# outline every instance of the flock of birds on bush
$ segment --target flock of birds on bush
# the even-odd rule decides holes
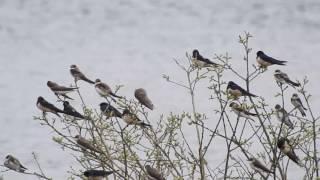
[[[64,109],[60,109],[40,96],[37,101],[36,106],[42,111],[44,116],[49,112],[61,117],[59,114],[60,113],[82,119],[86,119],[86,117],[77,111],[66,99],[74,100],[66,94],[78,90],[77,81],[82,80],[94,85],[95,89],[100,96],[106,98],[108,97],[115,101],[115,98],[123,98],[120,96],[116,95],[108,85],[97,78],[94,82],[85,76],[76,65],[70,65],[70,72],[74,79],[76,86],[74,87],[69,87],[63,86],[51,81],[47,81],[47,85],[60,100],[62,100]],[[122,113],[110,104],[111,103],[103,102],[100,105],[100,109],[103,114],[108,117],[115,117],[123,119],[128,125],[137,125],[143,127],[143,128],[152,126],[144,122],[128,109],[124,109]],[[277,147],[294,162],[300,166],[303,166],[287,138],[281,137],[277,142]],[[259,97],[244,89],[232,81],[229,81],[227,88],[227,93],[235,100],[242,96]],[[219,67],[220,65],[200,55],[199,51],[195,49],[192,54],[192,65],[198,68],[209,67]],[[287,61],[281,61],[268,56],[261,51],[258,51],[256,60],[260,67],[264,69],[272,65],[285,65]],[[4,164],[5,167],[18,172],[25,172],[27,169],[20,163],[18,159],[11,155],[7,155]],[[148,97],[146,92],[143,88],[135,89],[134,95],[137,100],[143,105],[153,111],[154,107],[152,102]],[[249,112],[245,107],[233,101],[229,106],[239,117],[243,117],[250,120],[253,120],[252,116],[257,116],[257,114]],[[292,129],[294,128],[287,111],[278,104],[275,107],[277,118],[285,125]],[[300,86],[300,84],[290,80],[287,74],[277,69],[274,74],[275,79],[278,84],[288,84],[292,86]],[[84,176],[88,177],[88,179],[101,179],[115,172],[112,171],[108,171],[91,169],[84,172]],[[82,148],[88,149],[92,151],[99,152],[91,143],[90,141],[79,135],[75,135],[75,139],[77,144]],[[165,179],[158,169],[154,168],[147,164],[145,168],[149,179],[158,180],[163,180]],[[273,171],[268,168],[256,158],[249,158],[250,166],[257,171],[263,171],[269,173],[273,173]],[[301,100],[295,92],[292,96],[291,101],[295,108],[301,112],[302,116],[306,116],[305,111],[306,109],[303,105]]]

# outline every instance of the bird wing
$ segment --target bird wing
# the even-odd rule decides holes
[[[42,103],[43,106],[47,108],[51,109],[58,112],[63,112],[63,111],[56,107],[52,104],[45,100],[43,100]]]
[[[51,90],[54,91],[71,91],[77,89],[76,87],[72,87],[58,86],[60,85],[52,87],[51,86]]]
[[[260,162],[261,161],[255,160],[253,163],[254,166],[258,168],[263,170],[263,171],[271,173],[271,170],[269,169]]]
[[[134,94],[137,100],[142,104],[148,108],[152,110],[153,110],[153,106],[152,102],[148,97],[145,91],[135,91],[135,94]]]
[[[152,177],[156,179],[157,180],[164,180],[164,179],[161,174],[157,169],[151,167],[146,169],[148,174]]]
[[[267,61],[273,64],[282,64],[288,61],[281,61],[271,57],[265,54],[264,54],[260,56],[262,57],[261,58],[265,61]]]

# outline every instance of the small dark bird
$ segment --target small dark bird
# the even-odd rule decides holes
[[[67,97],[67,93],[73,92],[75,90],[79,88],[75,87],[67,87],[59,85],[57,83],[50,81],[49,82],[48,80],[47,85],[55,94],[55,95],[59,97],[59,96],[63,96],[65,98],[73,100],[73,99],[68,96]]]
[[[227,92],[230,94],[236,99],[241,96],[248,96],[257,97],[257,96],[248,92],[232,81],[229,81],[228,85],[227,86]]]
[[[281,122],[282,122],[290,128],[292,129],[294,128],[294,124],[291,121],[289,117],[289,115],[285,109],[283,108],[282,108],[278,103],[275,107],[277,119]]]
[[[261,68],[267,68],[268,66],[275,65],[286,65],[285,63],[288,61],[281,61],[268,56],[261,51],[259,51],[258,50],[256,59],[258,63]]]
[[[291,145],[290,146],[290,141],[286,138],[283,137],[279,139],[277,143],[277,147],[279,148],[281,152],[288,156],[290,160],[291,159],[293,161],[298,165],[302,167],[303,167],[303,165],[300,160],[298,156],[295,153]]]
[[[261,171],[259,172],[263,171],[269,173],[273,173],[271,170],[264,165],[258,160],[257,159],[252,157],[253,158],[249,158],[248,160],[250,163],[251,168],[252,168],[256,171]]]
[[[145,168],[148,175],[148,176],[152,177],[149,179],[160,180],[165,180],[165,179],[161,173],[160,173],[158,169],[154,168],[149,165],[145,165]]]
[[[122,114],[122,119],[129,125],[139,125],[143,127],[147,127],[147,126],[151,127],[151,125],[147,124],[138,118],[135,114],[131,113],[128,109],[125,109]]]
[[[82,80],[92,84],[94,84],[94,82],[86,77],[80,70],[76,65],[71,65],[70,68],[70,72],[73,77],[74,77],[76,83],[78,80]]]
[[[81,145],[79,146],[83,149],[88,149],[95,152],[101,153],[102,152],[95,148],[92,143],[88,140],[83,137],[79,136],[81,135],[76,135],[75,138],[78,145]]]
[[[305,110],[307,110],[303,105],[301,100],[298,95],[299,94],[294,93],[291,98],[291,102],[295,108],[297,108],[300,112],[303,117],[307,116],[306,115]]]
[[[300,85],[301,84],[291,81],[286,73],[282,72],[281,71],[277,69],[278,70],[275,70],[274,76],[277,83],[280,84],[284,84],[286,83],[293,86],[299,87]]]
[[[136,88],[134,95],[139,102],[143,105],[150,109],[151,110],[155,109],[154,108],[154,106],[152,102],[148,97],[146,92],[145,89],[141,88],[137,89]]]
[[[102,113],[106,116],[108,117],[106,118],[112,117],[116,117],[121,118],[122,116],[121,112],[120,112],[114,107],[110,104],[108,103],[102,102],[104,103],[100,103],[100,109]]]
[[[245,109],[240,106],[240,105],[235,102],[231,102],[229,106],[230,108],[231,106],[232,111],[236,113],[239,117],[243,117],[245,118],[253,121],[254,119],[253,120],[251,116],[257,116],[257,114],[253,113],[251,113]]]
[[[4,161],[4,166],[12,170],[19,172],[24,172],[28,169],[22,165],[19,160],[11,155],[7,155],[6,158],[5,163]]]
[[[111,96],[115,97],[120,98],[122,97],[115,95],[117,94],[114,94],[110,87],[106,84],[102,82],[101,81],[100,79],[96,79],[95,82],[95,88],[99,95],[103,97],[107,97],[111,95]]]
[[[45,115],[46,112],[50,112],[58,116],[58,117],[62,117],[57,113],[63,113],[65,112],[56,107],[52,104],[45,100],[43,97],[39,96],[36,104],[39,109],[42,110],[44,115]]]
[[[88,170],[84,172],[84,176],[88,178],[88,180],[101,180],[106,177],[115,172],[111,171],[97,170],[90,169],[92,170]]]
[[[192,62],[195,66],[200,68],[205,67],[216,67],[220,66],[220,65],[213,62],[206,58],[205,58],[201,55],[200,54],[198,50],[196,48],[194,51],[193,49],[192,58]]]
[[[75,110],[76,109],[72,107],[68,101],[64,101],[63,103],[64,109],[64,113],[71,116],[77,117],[83,119],[85,119],[85,117]]]

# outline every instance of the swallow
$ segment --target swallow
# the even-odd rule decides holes
[[[149,179],[160,180],[165,180],[165,179],[159,171],[158,169],[154,168],[149,165],[145,165],[145,168],[148,175],[148,176],[152,177]]]
[[[206,58],[205,58],[201,55],[200,54],[198,50],[196,48],[194,51],[193,49],[192,55],[192,59],[191,59],[193,64],[197,67],[201,68],[204,67],[216,67],[221,66],[217,64]]]
[[[104,103],[100,103],[100,109],[103,114],[104,115],[108,117],[108,118],[111,117],[116,117],[120,118],[122,117],[122,113],[120,112],[114,107],[110,104],[108,103],[102,102]]]
[[[102,179],[114,173],[114,171],[108,171],[100,170],[96,170],[90,169],[92,170],[88,170],[84,172],[84,176],[88,178],[88,180],[104,180]]]
[[[248,160],[250,163],[250,167],[256,171],[260,171],[259,172],[263,171],[267,173],[273,173],[272,171],[263,164],[257,159],[252,157],[253,158],[249,158]]]
[[[53,91],[55,95],[59,97],[59,95],[64,97],[65,98],[73,100],[73,99],[68,96],[67,97],[67,93],[73,92],[75,90],[79,88],[75,87],[67,87],[59,85],[57,83],[50,81],[49,82],[48,80],[47,85],[51,90],[52,91]]]
[[[56,107],[52,104],[45,100],[43,97],[39,96],[36,104],[39,109],[43,111],[44,115],[45,115],[46,112],[50,112],[58,116],[58,117],[62,117],[57,113],[63,113],[65,112]]]
[[[147,127],[147,126],[151,127],[151,125],[146,123],[139,119],[136,115],[132,113],[127,109],[125,109],[122,114],[122,119],[129,125],[139,125],[143,127]]]
[[[283,108],[282,108],[278,103],[275,107],[276,116],[279,121],[282,122],[290,128],[292,129],[294,128],[294,124],[291,121],[289,117],[289,115],[285,109]]]
[[[306,115],[305,110],[306,110],[308,109],[304,107],[300,98],[299,98],[298,94],[294,93],[291,98],[291,102],[295,108],[297,108],[300,112],[303,117],[307,116]]]
[[[278,60],[266,55],[263,51],[259,51],[255,54],[257,54],[256,60],[260,67],[263,68],[267,68],[268,66],[275,65],[286,65],[287,61],[284,61]]]
[[[230,108],[231,106],[232,111],[238,115],[239,117],[243,117],[245,118],[253,121],[252,117],[250,116],[257,116],[257,114],[253,113],[251,113],[245,109],[240,106],[240,105],[235,102],[231,102],[229,106]]]
[[[282,72],[278,69],[276,71],[275,69],[274,75],[275,79],[278,84],[284,84],[286,83],[290,85],[298,87],[299,85],[300,87],[300,84],[295,82],[291,81],[286,73]]]
[[[63,104],[64,108],[63,110],[65,114],[76,117],[83,119],[85,119],[85,117],[75,110],[76,109],[72,107],[68,101],[64,101]]]
[[[70,72],[73,77],[74,77],[76,83],[78,80],[82,80],[87,82],[91,84],[94,84],[94,82],[86,77],[80,70],[76,65],[71,65],[70,68]]]
[[[88,149],[95,152],[101,153],[102,152],[95,148],[92,143],[90,141],[79,135],[76,135],[75,138],[78,145],[81,145],[79,146],[83,149]]]
[[[122,97],[118,96],[112,92],[111,88],[106,84],[102,82],[101,81],[100,79],[96,79],[95,82],[95,88],[99,95],[103,97],[106,97],[110,95],[114,97],[120,98]]]
[[[154,106],[152,102],[148,97],[146,92],[145,89],[141,88],[137,89],[136,89],[134,93],[135,98],[143,105],[150,109],[151,110],[155,109],[154,108]]]
[[[301,162],[299,158],[295,153],[291,145],[290,146],[290,142],[287,138],[283,138],[283,137],[279,139],[277,143],[277,147],[279,148],[282,153],[289,157],[289,159],[290,159],[298,165],[302,167],[304,165]]]
[[[7,155],[6,158],[5,163],[4,161],[4,166],[12,170],[19,172],[24,172],[28,169],[22,165],[19,160],[11,155]]]
[[[232,95],[236,99],[241,96],[247,96],[258,97],[255,95],[250,93],[242,88],[238,85],[232,81],[229,81],[228,85],[227,86],[227,92]]]

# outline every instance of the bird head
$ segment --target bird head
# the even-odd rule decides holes
[[[192,53],[192,57],[195,58],[197,58],[199,54],[199,51],[196,49],[194,49]]]
[[[70,66],[70,69],[77,69],[77,66],[73,64],[73,65]]]
[[[130,113],[131,112],[127,109],[124,109],[122,115],[125,115]]]
[[[276,103],[275,108],[277,110],[281,109],[281,107],[278,103],[277,105]]]
[[[281,149],[284,148],[287,143],[289,143],[289,140],[287,138],[283,137],[282,137],[278,140],[277,145],[277,147]]]
[[[39,96],[37,102],[43,101],[45,99],[41,96]]]
[[[237,107],[239,105],[235,102],[231,102],[229,105],[229,107]]]
[[[47,86],[49,87],[53,87],[55,83],[54,83],[51,81],[47,81]]]
[[[13,159],[13,156],[9,154],[10,155],[7,155],[5,159],[8,160]]]
[[[281,74],[281,72],[278,68],[277,70],[275,70],[274,74]]]
[[[100,83],[101,81],[99,78],[95,80],[95,83]]]
[[[293,93],[292,97],[293,97],[297,98],[298,96],[298,94],[294,93]]]
[[[263,51],[259,51],[256,53],[258,57],[259,56],[260,56],[264,54],[264,52]]]
[[[252,162],[256,159],[254,157],[250,157],[248,160],[250,162]]]
[[[64,106],[68,106],[70,103],[68,101],[64,101],[63,104]]]
[[[235,83],[233,81],[229,81],[227,87],[227,89],[235,85]]]

